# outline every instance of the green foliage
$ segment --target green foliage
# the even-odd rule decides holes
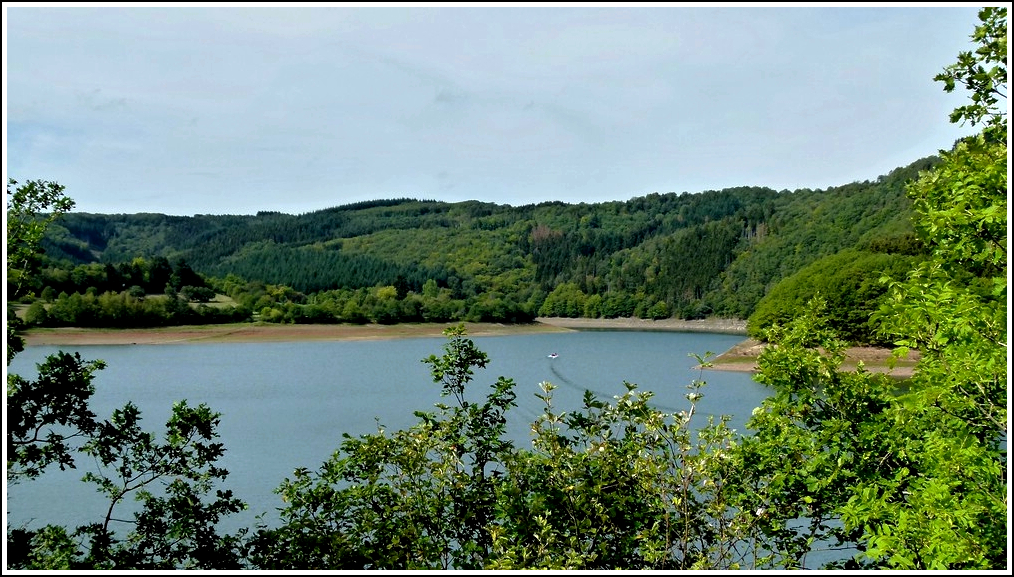
[[[48,320],[48,312],[45,305],[39,301],[34,301],[26,311],[24,320],[27,325],[33,325],[40,326],[45,325]]]
[[[176,262],[182,257],[198,274],[222,278],[233,275],[261,284],[287,285],[308,296],[332,291],[356,291],[394,285],[398,290],[399,307],[389,305],[371,311],[358,302],[359,316],[381,322],[482,320],[525,323],[541,310],[545,296],[567,284],[587,297],[598,297],[591,306],[568,303],[565,316],[705,317],[707,315],[746,317],[774,283],[819,258],[876,238],[911,232],[904,182],[933,159],[923,160],[872,182],[856,183],[823,191],[777,191],[749,186],[694,194],[649,194],[626,201],[575,205],[555,202],[517,207],[474,202],[380,201],[294,215],[259,213],[256,216],[68,215],[44,243],[52,257],[71,264],[55,267],[49,283],[58,292],[85,292],[87,286],[119,293],[137,284],[150,294],[160,293],[173,274],[140,280],[136,270],[121,264],[141,257],[141,263]],[[278,322],[349,322],[339,314],[304,311],[264,303],[246,305],[252,313],[271,305],[274,310],[262,318]],[[438,290],[449,289],[449,300],[456,301],[452,308],[443,301],[429,306],[411,295],[432,279]],[[55,271],[60,268],[87,267],[78,273],[78,281]],[[174,280],[174,287],[179,290],[188,283]]]
[[[533,450],[516,452],[499,499],[499,521],[493,532],[496,552],[489,569],[726,569],[758,566],[752,552],[739,546],[751,529],[751,520],[732,507],[732,494],[728,491],[736,474],[733,464],[734,435],[725,422],[709,418],[707,425],[696,432],[691,428],[696,405],[703,382],[696,381],[689,386],[690,409],[667,415],[649,406],[653,395],[625,382],[626,391],[611,404],[599,400],[587,392],[580,412],[554,412],[551,383],[541,383],[546,409],[533,425]]]
[[[863,252],[847,249],[816,261],[775,285],[759,303],[748,321],[748,329],[751,337],[763,339],[764,332],[774,324],[784,324],[799,314],[810,300],[819,295],[825,302],[824,313],[828,315],[829,325],[843,338],[854,343],[880,343],[877,328],[871,321],[871,317],[878,309],[887,290],[884,279],[903,279],[915,264],[917,258],[894,254]]]
[[[78,353],[59,352],[37,365],[39,374],[35,380],[30,381],[12,373],[8,375],[6,425],[7,479],[11,482],[39,477],[48,465],[56,463],[61,469],[74,466],[73,451],[77,448],[71,444],[75,439],[86,438],[96,429],[95,416],[88,407],[88,402],[95,389],[91,382],[95,372],[105,367],[102,361],[84,361]]]
[[[68,294],[62,293],[44,310],[44,314],[26,315],[26,320],[29,324],[48,327],[73,326],[124,328],[131,327],[153,327],[173,325],[227,323],[248,320],[250,316],[247,308],[233,306],[213,307],[202,304],[189,306],[185,297],[194,295],[186,290],[183,295],[170,294],[154,296],[133,296],[128,290],[119,293],[107,292],[98,295],[93,292]]]
[[[24,317],[28,326],[76,326],[121,328],[130,327],[150,327],[170,325],[223,323],[250,320],[250,308],[239,306],[199,306],[213,300],[217,295],[204,278],[193,271],[184,259],[179,259],[172,265],[164,256],[148,260],[138,257],[128,263],[102,265],[95,263],[74,266],[52,262],[39,270],[33,278],[33,284],[44,286],[40,301],[34,301]],[[186,306],[192,302],[198,306]]]
[[[831,539],[853,545],[859,553],[852,563],[868,567],[895,569],[999,569],[1008,564],[1007,407],[1007,155],[1005,115],[994,106],[1006,87],[1006,9],[986,8],[973,38],[981,44],[974,57],[966,53],[940,77],[949,92],[957,79],[973,91],[972,104],[956,110],[951,120],[986,124],[981,134],[964,139],[907,189],[916,212],[915,229],[930,253],[904,280],[884,279],[889,289],[876,316],[883,335],[898,344],[898,357],[916,348],[921,354],[914,376],[897,392],[861,369],[852,374],[840,371],[841,345],[821,327],[822,311],[814,310],[768,335],[774,345],[761,356],[759,380],[774,386],[776,393],[749,422],[758,433],[743,443],[748,484],[780,521],[769,534],[775,551],[783,550],[797,558],[811,547],[812,538]],[[778,531],[805,518],[811,532],[784,536]]]
[[[576,283],[564,283],[557,286],[545,299],[539,311],[540,316],[565,317],[575,318],[583,316],[585,308],[587,297],[580,289]]]
[[[695,318],[705,316],[700,303],[707,292],[720,286],[720,275],[731,263],[735,257],[736,250],[744,239],[743,226],[739,223],[727,220],[717,222],[709,222],[701,226],[679,231],[668,238],[663,246],[658,278],[656,283],[666,311],[671,309],[684,318]],[[668,313],[654,316],[669,317]]]
[[[971,38],[978,46],[974,52],[964,51],[959,53],[957,62],[945,68],[944,72],[936,76],[935,80],[943,82],[945,92],[952,92],[959,83],[970,92],[972,103],[957,107],[950,115],[951,123],[985,124],[982,133],[984,138],[991,143],[1007,143],[1006,105],[1000,103],[1001,99],[1006,101],[1008,36],[1007,27],[1007,7],[983,7],[979,13],[980,25],[975,28]]]
[[[17,186],[17,181],[9,179],[6,192],[8,197],[6,209],[7,237],[6,261],[7,279],[7,301],[15,300],[25,295],[30,289],[35,288],[32,284],[33,276],[39,265],[41,253],[41,246],[47,227],[55,220],[74,207],[74,202],[63,193],[64,187],[56,183],[39,180],[33,181]],[[24,349],[24,340],[17,334],[22,327],[20,319],[9,309],[7,328],[7,362],[8,366],[16,354]]]
[[[184,400],[174,405],[163,443],[139,427],[140,412],[130,403],[101,423],[89,407],[95,373],[106,365],[101,361],[84,361],[79,354],[57,352],[38,365],[38,377],[31,381],[11,372],[7,381],[6,436],[7,480],[12,483],[37,479],[53,463],[63,469],[76,467],[75,453],[82,453],[112,472],[87,472],[83,480],[93,482],[111,501],[104,521],[72,529],[52,524],[38,529],[8,526],[5,559],[7,569],[124,569],[239,568],[241,535],[219,535],[216,528],[222,516],[241,510],[245,505],[228,491],[216,490],[210,501],[204,499],[228,473],[215,464],[225,449],[214,441],[220,416],[204,405],[191,409]],[[8,277],[17,291],[37,281],[35,259],[44,229],[57,215],[73,206],[60,185],[38,181],[8,192]],[[132,493],[140,505],[122,538],[110,526],[123,520],[113,512]],[[8,364],[23,347],[16,315],[8,316]],[[63,294],[56,300],[94,298],[94,289],[84,296]],[[46,209],[55,211],[48,218],[40,216]]]
[[[83,480],[96,484],[100,492],[109,498],[110,504],[103,522],[79,528],[79,533],[88,536],[92,543],[85,564],[99,568],[172,569],[208,569],[235,568],[239,567],[240,537],[219,535],[216,526],[222,516],[244,510],[245,504],[232,496],[231,491],[217,490],[210,501],[203,500],[212,490],[216,480],[224,480],[229,473],[214,464],[224,453],[223,444],[214,442],[220,416],[204,405],[192,408],[183,401],[174,404],[171,416],[166,424],[165,441],[160,444],[154,436],[140,428],[140,413],[131,403],[114,412],[111,419],[102,423],[82,451],[103,466],[104,472],[86,474]],[[109,526],[118,519],[113,514],[114,508],[133,492],[141,510],[134,513],[133,528],[121,542],[116,540]],[[157,482],[165,482],[164,493],[155,490]]]
[[[188,286],[195,290],[207,289],[206,279],[194,272],[185,260],[180,259],[173,265],[164,257],[156,257],[149,260],[139,257],[128,262],[99,264],[95,263],[72,265],[66,263],[52,262],[38,272],[38,282],[52,293],[64,292],[71,293],[85,293],[91,288],[98,292],[121,292],[135,286],[143,292],[156,294],[164,292],[167,285],[177,292]]]
[[[8,299],[12,300],[21,296],[28,287],[28,283],[38,264],[41,243],[49,224],[73,208],[74,202],[63,193],[64,187],[56,183],[39,180],[29,181],[19,187],[16,180],[9,179],[7,187],[7,269]]]
[[[660,569],[769,567],[771,557],[761,558],[746,544],[756,527],[756,519],[736,508],[735,435],[723,417],[694,432],[692,425],[703,382],[697,380],[688,387],[689,409],[668,415],[650,407],[651,394],[625,382],[626,392],[608,404],[587,393],[581,411],[555,412],[550,382],[541,384],[546,410],[533,425],[533,450],[518,449],[505,438],[505,415],[514,404],[513,382],[500,376],[483,403],[470,402],[466,394],[475,370],[489,362],[458,326],[446,330],[445,355],[424,358],[443,396],[453,398],[453,405],[436,404],[437,412],[416,414],[420,422],[408,429],[346,438],[339,450],[315,472],[299,469],[277,489],[285,504],[279,528],[261,528],[251,541],[251,563],[260,568],[407,569],[655,568]]]
[[[283,523],[279,529],[262,529],[252,540],[251,558],[257,566],[274,569],[313,568],[346,569],[479,569],[490,555],[491,539],[488,529],[493,520],[497,486],[504,470],[503,460],[514,448],[504,437],[506,410],[515,405],[514,382],[500,377],[482,404],[466,401],[465,387],[472,379],[474,368],[483,368],[489,360],[466,336],[461,325],[444,331],[448,339],[443,356],[427,358],[435,382],[441,384],[441,396],[454,398],[455,405],[436,404],[436,413],[416,413],[419,423],[412,428],[388,434],[382,426],[375,434],[352,438],[348,434],[340,449],[315,473],[300,469],[277,490],[287,505],[281,512]]]
[[[81,553],[76,537],[70,534],[64,526],[48,525],[36,531],[28,531],[21,529],[8,529],[6,567],[10,569],[29,568],[35,570],[57,570],[80,569],[81,563]]]
[[[692,429],[703,382],[690,383],[689,408],[668,415],[650,406],[651,395],[632,384],[610,404],[587,392],[580,410],[560,412],[552,403],[553,384],[542,383],[543,414],[534,423],[531,451],[506,440],[506,416],[515,403],[514,382],[501,376],[481,402],[468,398],[475,370],[489,363],[460,325],[449,328],[443,355],[424,358],[444,399],[409,429],[351,437],[315,472],[300,468],[276,490],[284,502],[279,525],[225,536],[216,529],[223,516],[243,509],[242,502],[214,486],[228,476],[217,464],[225,449],[216,439],[219,416],[204,405],[175,404],[162,440],[140,428],[140,412],[130,403],[100,423],[88,408],[94,373],[104,364],[61,353],[46,359],[35,382],[8,375],[8,480],[33,480],[49,466],[74,467],[76,450],[94,459],[101,471],[85,474],[111,502],[104,520],[81,527],[7,528],[7,566],[14,569],[661,569],[805,568],[821,548],[854,552],[831,568],[934,569],[1001,569],[1007,564],[1007,408],[1006,117],[999,103],[1006,91],[1006,9],[985,8],[973,38],[981,46],[938,77],[949,92],[959,83],[973,91],[972,104],[956,110],[951,120],[984,125],[983,132],[960,142],[906,188],[915,165],[875,182],[781,196],[762,189],[644,197],[595,207],[548,203],[514,209],[474,202],[455,205],[407,200],[374,202],[313,213],[306,220],[270,212],[248,217],[178,219],[147,214],[137,220],[151,230],[115,235],[102,217],[88,216],[70,227],[113,253],[125,246],[166,249],[186,237],[201,239],[209,249],[187,253],[199,267],[246,249],[265,232],[298,255],[325,234],[405,240],[389,230],[440,229],[464,255],[495,254],[496,267],[447,268],[414,284],[408,275],[383,283],[306,295],[286,286],[245,282],[234,274],[210,283],[265,316],[297,323],[299,319],[504,318],[513,310],[552,314],[665,315],[674,310],[750,311],[770,283],[804,269],[772,292],[798,309],[791,319],[759,306],[770,321],[757,379],[773,391],[746,424],[753,434],[737,436],[722,418]],[[36,288],[39,239],[50,219],[70,207],[59,185],[36,184],[9,194],[8,214],[21,224],[8,229],[8,281],[19,291]],[[125,280],[161,283],[170,292],[164,306],[174,314],[188,307],[175,293],[191,285],[179,259],[175,271],[164,254],[123,267],[85,266],[66,275],[86,292],[47,297],[46,316],[58,318],[104,297],[92,282],[115,273]],[[841,369],[846,343],[839,331],[864,322],[872,302],[881,337],[922,353],[914,376],[901,386],[886,375]],[[704,252],[730,261],[718,289],[707,280],[717,270],[684,254],[704,228],[720,233]],[[129,495],[137,502],[123,537],[112,530]],[[21,348],[16,317],[8,315],[8,363]],[[920,255],[906,279],[890,278],[902,254]],[[479,244],[490,232],[514,242],[486,253]],[[908,216],[906,189],[916,213],[914,229],[898,220]],[[534,281],[542,286],[519,296],[506,289]],[[519,261],[525,274],[505,273]]]
[[[24,350],[24,340],[20,335],[20,331],[25,328],[25,322],[20,319],[12,306],[8,302],[7,315],[7,323],[6,330],[7,334],[6,347],[6,358],[8,366],[15,356]]]
[[[855,484],[910,463],[904,455],[891,452],[881,437],[892,433],[895,422],[889,412],[894,402],[895,384],[889,377],[868,373],[860,366],[854,373],[841,370],[845,345],[828,326],[823,300],[813,300],[788,325],[771,327],[766,335],[772,344],[760,355],[758,381],[773,388],[773,394],[754,411],[746,426],[755,433],[744,439],[738,455],[741,473],[739,498],[754,505],[762,523],[763,547],[779,560],[778,565],[793,568],[806,567],[807,557],[817,548],[858,547],[858,535],[854,529],[843,525],[841,509]]]
[[[140,429],[140,412],[131,403],[115,411],[110,420],[88,426],[88,440],[79,450],[110,472],[88,472],[82,480],[94,483],[111,502],[102,521],[78,527],[72,531],[62,526],[48,525],[40,529],[8,528],[7,545],[7,567],[14,569],[223,569],[241,567],[242,535],[220,535],[216,528],[222,516],[242,510],[246,506],[228,491],[217,490],[210,500],[206,500],[216,481],[224,479],[228,473],[214,464],[223,454],[222,444],[210,442],[217,436],[218,416],[203,405],[191,409],[184,401],[174,404],[172,415],[166,424],[165,441],[160,443],[154,435]],[[138,503],[130,522],[115,514],[131,494]],[[131,527],[121,539],[113,529],[115,523]]]
[[[905,185],[918,176],[919,171],[932,166],[940,160],[932,156],[897,169],[873,182],[858,182],[821,191],[801,190],[780,196],[771,218],[765,220],[749,238],[747,243],[721,275],[721,287],[705,296],[715,314],[748,318],[754,311],[757,304],[777,283],[819,259],[830,256],[847,248],[864,248],[882,238],[902,236],[912,231],[911,204],[905,193]]]
[[[904,281],[891,283],[890,299],[882,309],[883,330],[905,350],[916,347],[922,354],[911,388],[897,409],[897,422],[904,424],[904,435],[898,444],[919,465],[858,486],[845,511],[847,524],[864,527],[869,557],[893,568],[997,568],[1007,563],[1007,423],[1007,154],[1005,113],[996,107],[998,97],[1006,97],[1006,9],[987,8],[980,11],[981,24],[972,38],[980,44],[974,55],[962,52],[957,63],[940,76],[949,92],[957,79],[972,91],[972,104],[956,109],[951,120],[985,124],[982,133],[959,142],[936,170],[925,174],[909,188],[917,214],[916,227],[932,249],[932,257]]]

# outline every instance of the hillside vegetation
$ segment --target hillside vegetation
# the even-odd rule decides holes
[[[397,321],[408,320],[527,321],[537,316],[666,318],[749,317],[770,289],[817,260],[839,255],[878,253],[881,257],[861,261],[889,269],[922,250],[913,237],[911,204],[903,187],[939,160],[930,156],[875,179],[822,190],[776,191],[768,188],[744,187],[697,193],[651,194],[621,202],[567,204],[556,201],[518,207],[473,201],[454,203],[409,199],[363,202],[297,215],[263,211],[255,215],[67,214],[50,228],[42,246],[52,263],[35,288],[38,295],[49,285],[57,293],[123,291],[152,280],[130,279],[130,266],[158,267],[163,278],[180,266],[187,275],[194,271],[219,292],[227,292],[264,319],[297,322]],[[385,300],[384,287],[394,290],[388,312],[378,312],[377,301]],[[147,291],[161,292],[162,286],[149,286]],[[874,278],[884,271],[865,271]]]
[[[966,88],[972,97],[949,116],[980,131],[961,140],[906,188],[911,208],[898,196],[912,166],[874,182],[792,194],[749,188],[692,195],[659,195],[600,205],[511,207],[402,200],[358,205],[300,216],[192,217],[86,215],[66,222],[49,243],[65,255],[105,261],[58,267],[38,257],[45,230],[75,206],[57,182],[8,182],[7,277],[10,298],[31,302],[37,316],[97,314],[104,323],[136,306],[158,318],[210,314],[206,300],[224,290],[265,304],[258,314],[273,320],[330,318],[508,314],[508,305],[588,314],[629,305],[651,313],[754,314],[756,324],[770,323],[755,379],[771,391],[737,432],[724,417],[696,410],[709,389],[700,378],[689,382],[683,407],[666,413],[651,405],[652,393],[626,381],[610,401],[586,389],[581,404],[559,406],[550,380],[537,385],[542,411],[531,420],[531,442],[515,445],[505,426],[521,388],[510,378],[499,376],[482,392],[472,378],[491,361],[459,324],[445,329],[444,353],[423,358],[442,399],[401,430],[378,423],[374,434],[343,434],[335,451],[316,468],[299,467],[277,485],[278,507],[253,525],[229,531],[222,520],[249,507],[229,486],[222,414],[203,404],[175,401],[164,429],[147,430],[133,401],[100,416],[93,400],[105,362],[61,351],[48,355],[32,377],[7,374],[7,486],[77,467],[110,505],[88,522],[8,525],[4,558],[8,570],[429,570],[785,570],[810,568],[856,570],[1009,572],[1008,251],[1007,7],[985,7],[971,37],[977,45],[935,77],[947,92]],[[905,386],[860,365],[848,371],[841,324],[856,326],[869,315],[899,359],[920,352]],[[249,276],[316,271],[298,288],[236,277],[238,262],[250,265]],[[25,347],[18,316],[7,314],[7,366]],[[7,506],[29,519],[36,504],[13,496]],[[380,375],[392,386],[417,386],[398,375]],[[392,284],[352,287],[395,272]],[[278,384],[298,395],[298,373]],[[890,280],[903,266],[893,258],[910,260],[902,280]],[[704,370],[711,354],[692,354]],[[793,317],[782,323],[785,302]],[[817,561],[828,550],[839,558]]]

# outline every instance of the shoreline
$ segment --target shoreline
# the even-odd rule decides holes
[[[368,340],[378,340],[404,338],[443,337],[443,330],[459,323],[401,323],[389,325],[373,324],[305,324],[233,323],[212,325],[188,325],[168,327],[125,329],[67,327],[55,328],[33,328],[22,333],[26,346],[153,345],[183,344]],[[702,332],[741,335],[745,340],[712,358],[713,365],[708,370],[757,373],[757,357],[765,345],[747,337],[745,320],[719,318],[695,320],[670,319],[652,320],[633,318],[594,319],[583,318],[540,317],[533,322],[516,324],[494,323],[464,323],[467,336],[498,336],[594,330],[637,331]],[[886,373],[899,378],[911,378],[918,356],[914,351],[909,359],[899,361],[893,369],[888,366],[890,349],[868,347],[850,348],[842,368],[852,370],[861,359],[868,371]]]
[[[118,329],[70,327],[28,329],[22,335],[27,346],[52,345],[147,345],[210,342],[276,342],[338,340],[358,340],[427,337],[442,337],[443,330],[459,323],[401,323],[388,325],[374,324],[305,324],[234,323],[206,325],[187,325],[167,327]],[[488,336],[588,330],[646,330],[732,333],[745,335],[745,321],[722,319],[695,321],[668,319],[656,321],[639,319],[580,319],[539,317],[535,322],[516,324],[494,323],[464,323],[468,336]]]
[[[892,349],[881,347],[863,347],[857,346],[846,349],[846,356],[841,365],[841,370],[854,371],[861,360],[866,371],[873,373],[882,373],[895,378],[904,379],[912,377],[920,356],[918,351],[911,351],[907,358],[895,360],[895,366],[891,367],[889,363],[892,359]],[[754,339],[748,338],[712,359],[714,365],[708,370],[732,371],[757,373],[757,358],[767,345]]]
[[[312,324],[234,323],[213,325],[187,325],[153,328],[118,329],[68,327],[27,330],[22,335],[27,346],[152,345],[220,343],[378,340],[421,337],[442,337],[443,330],[457,323],[405,323],[389,325],[373,324]],[[509,325],[493,323],[464,323],[468,336],[487,336],[547,332],[561,332],[565,330],[550,326],[528,325]]]

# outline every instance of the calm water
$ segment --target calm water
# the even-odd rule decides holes
[[[249,526],[260,512],[271,522],[281,501],[272,491],[298,466],[314,470],[339,447],[344,432],[354,435],[375,432],[378,421],[389,430],[409,427],[417,421],[412,411],[429,410],[441,399],[423,358],[443,354],[444,338],[418,338],[381,341],[143,345],[127,346],[29,347],[15,359],[8,371],[34,378],[36,363],[60,349],[80,352],[84,359],[104,359],[109,366],[96,375],[92,409],[101,418],[108,418],[113,410],[132,400],[142,411],[144,429],[161,434],[173,402],[185,398],[192,407],[203,402],[222,414],[220,433],[227,452],[221,464],[231,472],[224,485],[251,506],[243,516],[233,516],[227,525]],[[470,338],[491,358],[486,370],[478,371],[466,396],[471,401],[481,400],[499,375],[515,379],[518,405],[509,420],[510,434],[519,443],[530,442],[529,425],[544,408],[535,395],[542,380],[558,385],[554,393],[556,410],[577,410],[586,389],[607,400],[624,392],[624,380],[655,393],[654,404],[668,413],[688,407],[686,384],[703,376],[688,353],[723,352],[743,339],[733,335],[663,332],[586,332]],[[8,522],[16,526],[26,522],[35,527],[51,522],[69,526],[102,520],[108,503],[97,495],[92,485],[78,481],[90,463],[82,460],[75,471],[48,470],[40,479],[8,487]],[[707,414],[730,414],[738,430],[754,408],[767,396],[767,389],[743,373],[704,371],[704,398],[698,403],[699,425]]]

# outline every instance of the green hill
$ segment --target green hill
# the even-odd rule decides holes
[[[296,215],[265,211],[254,215],[68,214],[49,230],[44,247],[49,258],[67,268],[90,263],[117,265],[139,257],[185,263],[203,277],[221,279],[231,276],[247,281],[286,286],[303,295],[397,285],[401,293],[437,289],[459,300],[505,299],[517,306],[525,302],[531,316],[563,311],[569,316],[720,317],[748,318],[773,286],[814,262],[846,250],[893,246],[911,239],[911,210],[904,185],[939,160],[931,156],[876,179],[820,190],[776,191],[768,188],[742,187],[696,193],[650,194],[625,201],[571,204],[556,202],[517,206],[472,201],[452,203],[404,198],[357,203]]]

